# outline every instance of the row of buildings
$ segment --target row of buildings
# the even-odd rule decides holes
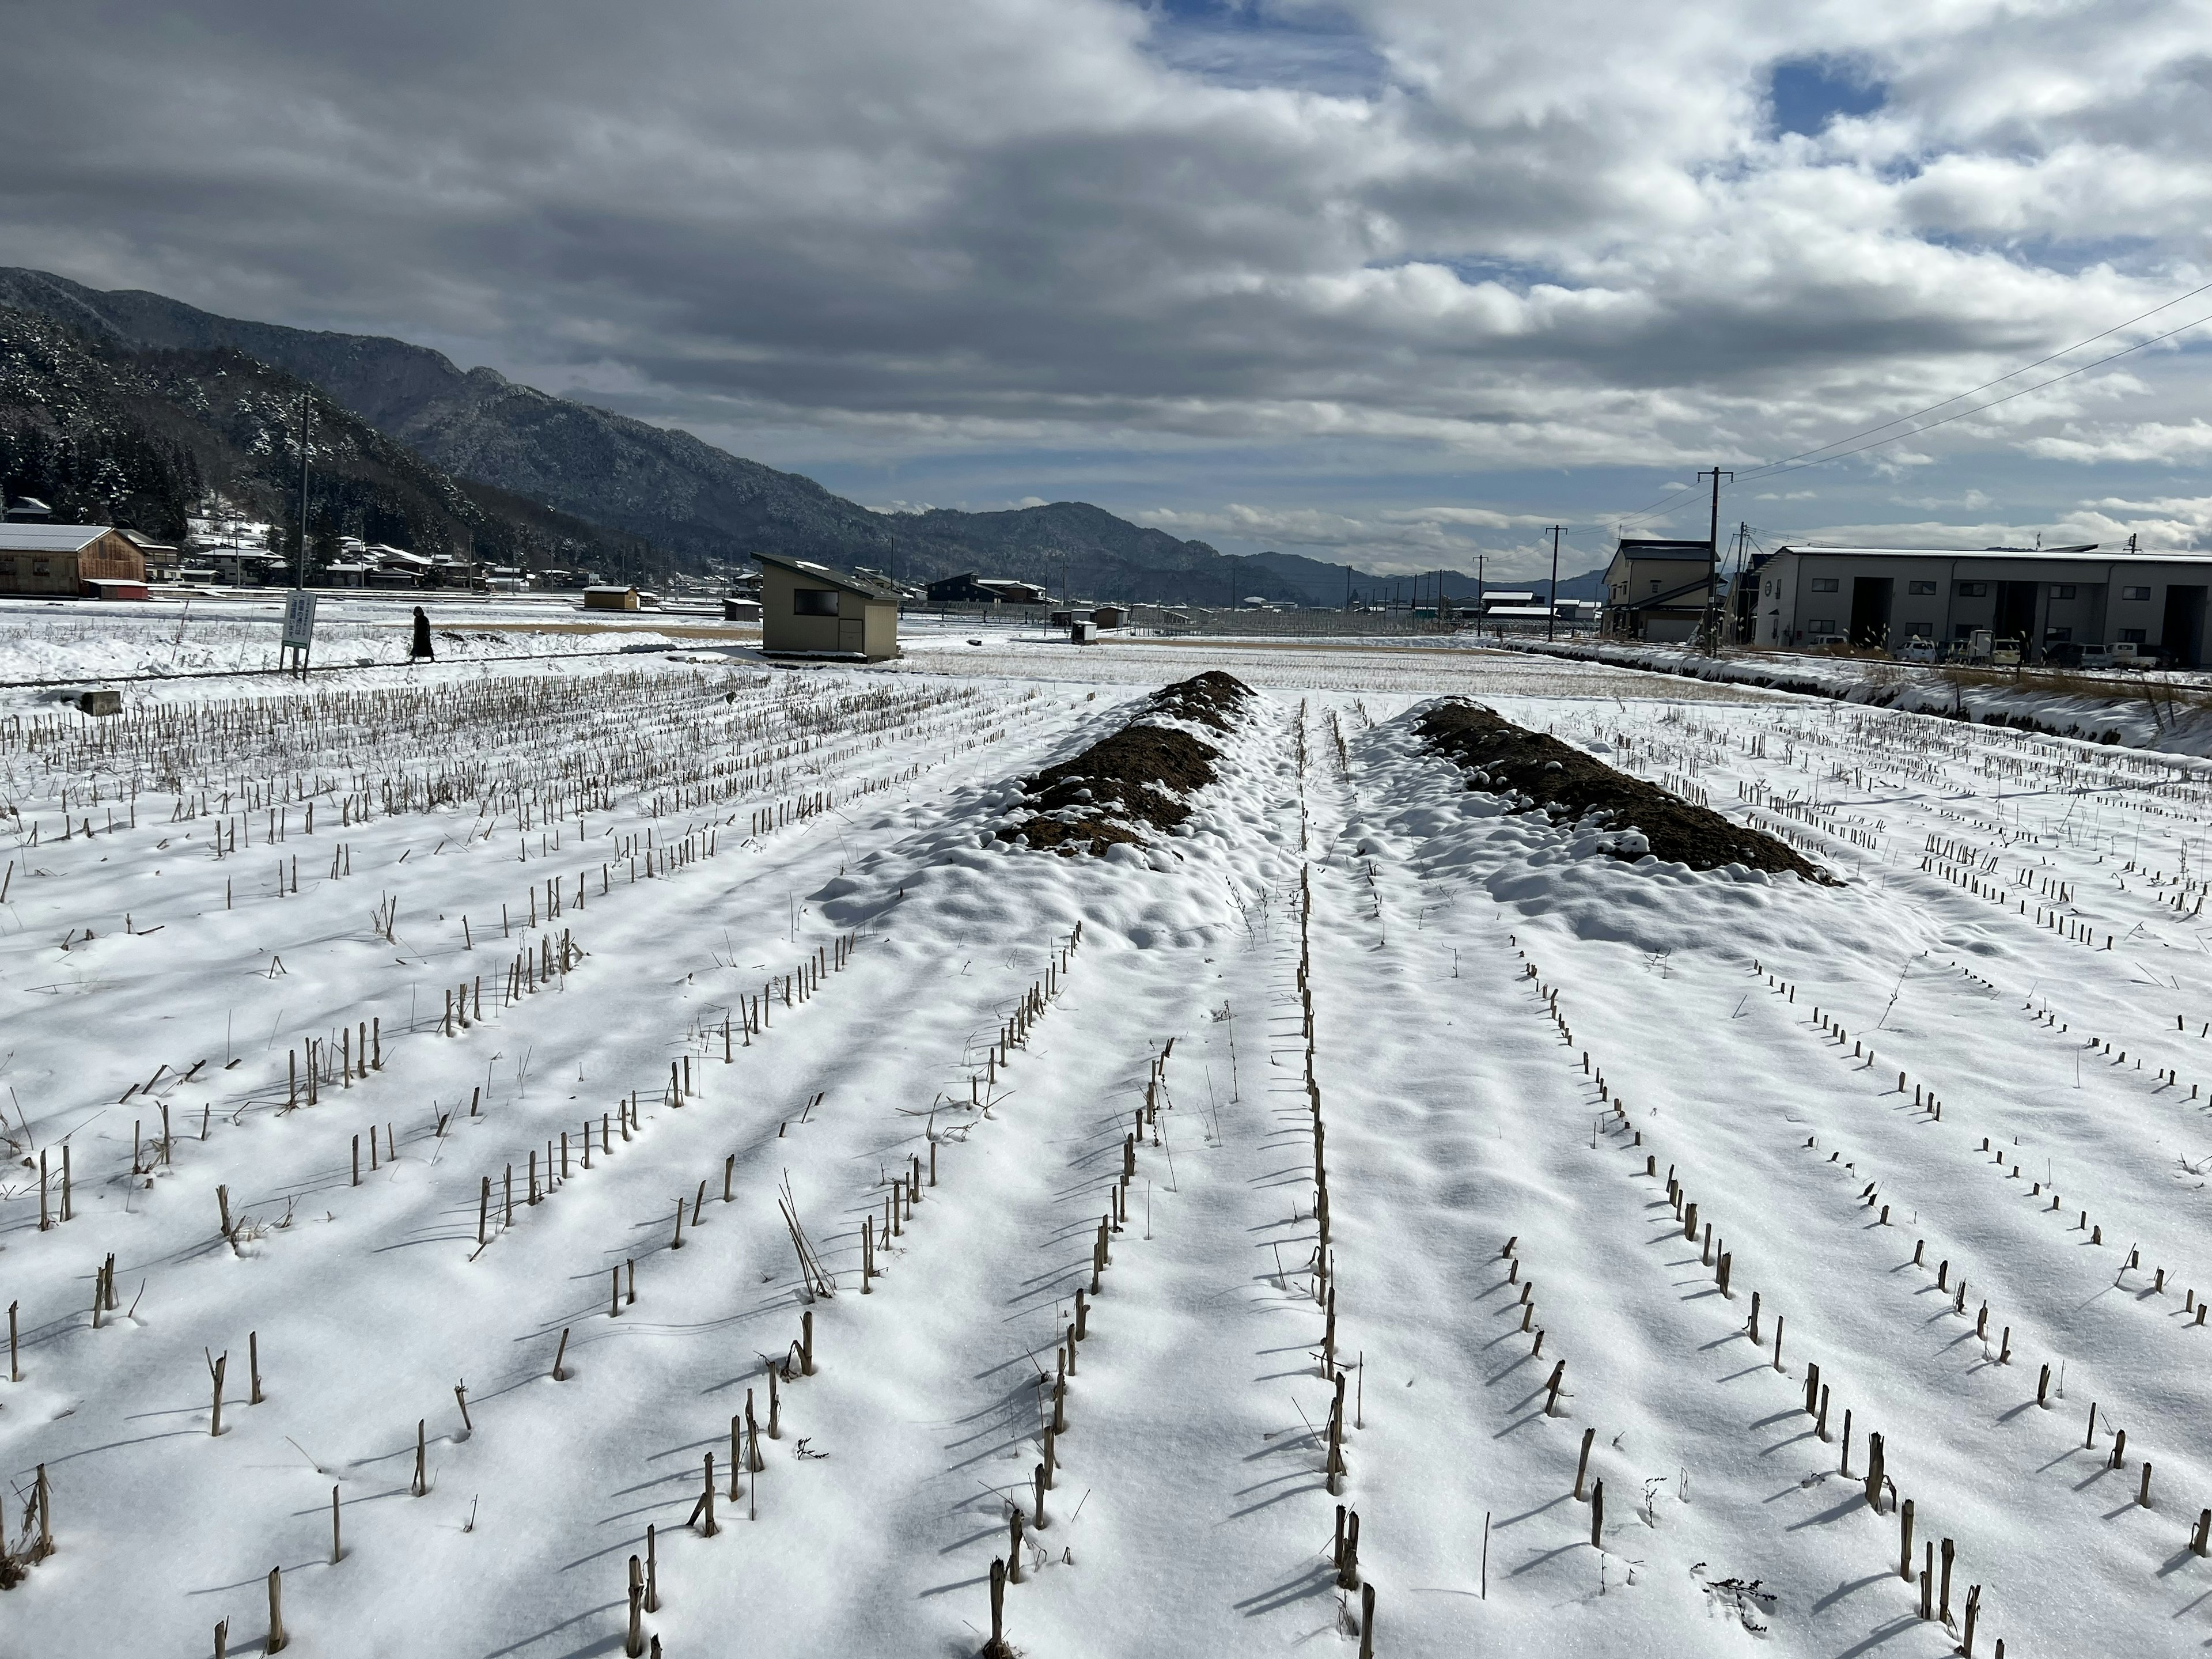
[[[1711,548],[1705,541],[1623,538],[1606,573],[1605,632],[1619,636],[1684,643],[1710,632],[1722,641],[1771,649],[1844,647],[1899,655],[1940,655],[1972,650],[1979,638],[2012,646],[2024,662],[2063,665],[2113,652],[2187,669],[2207,665],[2206,603],[2212,592],[2212,554],[2143,552],[2091,544],[2046,548],[1999,547],[1970,550],[1792,544],[1753,557],[1730,589],[1717,592]]]

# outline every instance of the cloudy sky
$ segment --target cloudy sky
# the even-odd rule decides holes
[[[2039,389],[2038,385],[2211,311],[2212,252],[2212,7],[2189,0],[382,0],[372,6],[37,0],[10,9],[0,140],[0,259],[270,321],[397,334],[807,473],[873,507],[1079,498],[1241,553],[1273,547],[1377,567],[1530,571],[1543,526],[1568,526],[1568,570],[1599,562],[1618,528],[1704,532],[1698,467],[1735,471],[1721,512],[1763,539],[2112,540],[2212,547],[2212,324]],[[2117,333],[1908,425],[1881,427],[2118,325]],[[1874,428],[1890,443],[1790,471],[1772,464]]]

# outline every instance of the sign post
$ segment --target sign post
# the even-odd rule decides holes
[[[280,659],[281,665],[304,678],[311,650],[315,616],[317,595],[303,589],[295,589],[286,595]],[[285,653],[289,653],[289,660],[284,660]]]

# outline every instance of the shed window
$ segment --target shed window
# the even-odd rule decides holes
[[[42,558],[33,559],[32,568],[33,576],[44,577],[51,575],[51,565],[48,560]]]
[[[835,617],[839,614],[838,594],[835,590],[799,589],[793,590],[793,614],[797,616],[823,617]]]
[[[1832,618],[1808,618],[1808,629],[1814,635],[1832,635],[1837,631],[1835,621]]]
[[[2057,584],[2051,586],[2050,597],[2055,599],[2074,599],[2076,596],[2076,586],[2072,584]]]
[[[2054,626],[2046,628],[2045,636],[2047,643],[2063,643],[2071,641],[2072,631],[2070,627]]]
[[[2128,586],[2122,588],[2121,598],[2127,601],[2148,601],[2151,597],[2151,589],[2147,586]]]
[[[1654,593],[1660,592],[1662,585],[1661,579],[1651,579],[1650,582],[1650,591]]]
[[[1814,577],[1810,582],[1810,591],[1818,593],[1833,593],[1838,591],[1838,579],[1832,577]]]
[[[1984,582],[1975,582],[1963,581],[1957,584],[1957,596],[1962,598],[1983,598],[1988,595],[1988,584]]]
[[[1908,583],[1908,594],[1918,596],[1934,596],[1936,592],[1938,585],[1932,580],[1914,580]]]
[[[2140,628],[2124,628],[2119,630],[2119,641],[2123,643],[2142,644],[2147,642],[2147,629]]]

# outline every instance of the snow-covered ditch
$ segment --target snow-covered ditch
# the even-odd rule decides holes
[[[2136,673],[1954,672],[1937,667],[1843,657],[1758,654],[1717,658],[1678,647],[1629,643],[1513,641],[1505,648],[1690,678],[1815,696],[1978,723],[2009,724],[2019,729],[2193,757],[2212,757],[2212,705],[2206,704],[2204,677]]]

